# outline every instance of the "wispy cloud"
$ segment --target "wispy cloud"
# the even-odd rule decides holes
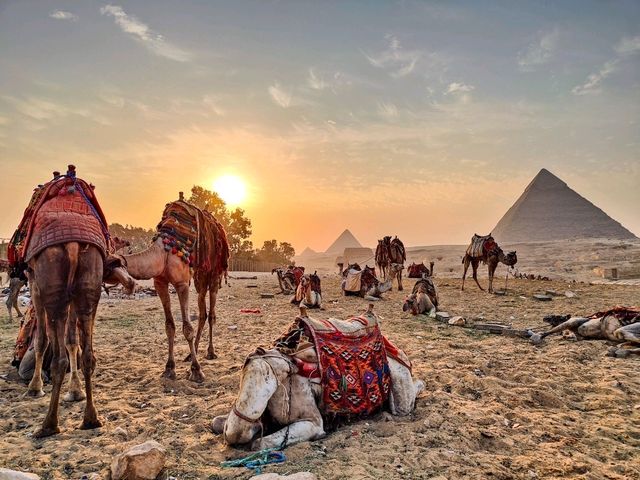
[[[384,39],[389,43],[386,49],[376,55],[372,55],[362,52],[371,65],[378,68],[389,70],[391,77],[398,78],[406,76],[413,72],[417,63],[421,56],[421,52],[416,50],[407,50],[402,47],[400,41],[395,35],[387,34]]]
[[[220,105],[220,100],[218,96],[209,94],[203,97],[203,104],[214,113],[219,116],[225,116],[226,112]]]
[[[3,96],[2,99],[13,106],[16,111],[28,118],[30,122],[44,123],[62,118],[73,116],[80,116],[105,125],[109,124],[108,120],[102,116],[93,112],[88,108],[79,108],[56,102],[46,98],[34,96],[21,97]]]
[[[106,5],[100,9],[101,14],[113,17],[116,24],[127,34],[144,45],[149,50],[156,55],[180,62],[186,62],[192,60],[192,54],[181,49],[167,42],[163,36],[151,30],[148,25],[144,24],[133,15],[128,15],[120,6],[112,5]]]
[[[57,10],[50,13],[49,17],[54,19],[61,20],[76,21],[80,18],[78,16],[70,12],[59,10]]]
[[[292,101],[292,97],[291,93],[286,91],[276,82],[276,83],[268,88],[268,91],[271,97],[276,104],[283,108],[290,108]]]
[[[573,95],[580,95],[595,94],[601,91],[601,85],[602,81],[612,74],[616,69],[620,59],[616,58],[606,62],[598,72],[592,73],[589,75],[584,83],[576,86],[572,90]]]
[[[576,86],[572,89],[572,94],[579,95],[596,94],[601,92],[601,85],[604,80],[616,71],[621,61],[630,56],[640,52],[640,36],[634,37],[623,37],[612,49],[617,53],[613,58],[604,63],[598,72],[589,74],[584,83]]]
[[[538,38],[534,41],[525,49],[519,52],[517,57],[519,68],[523,71],[529,71],[533,70],[538,66],[547,63],[553,56],[557,47],[559,32],[557,28],[549,32],[541,33]]]
[[[633,54],[640,52],[640,36],[636,36],[634,37],[626,37],[620,40],[620,41],[614,48],[617,54],[621,56],[625,56]]]
[[[318,73],[315,68],[308,68],[307,84],[311,89],[319,91],[330,90],[335,93],[340,87],[348,86],[352,84],[352,79],[345,75],[341,72],[337,71],[332,74],[328,73],[326,74]]]
[[[392,119],[398,117],[398,109],[396,105],[390,102],[383,102],[378,102],[378,107],[377,109],[379,114],[383,117],[388,119]]]
[[[462,82],[454,82],[449,84],[446,93],[449,94],[454,94],[459,93],[470,92],[475,89],[475,87],[471,85],[466,84]]]

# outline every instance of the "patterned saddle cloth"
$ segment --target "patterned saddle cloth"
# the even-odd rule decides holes
[[[490,251],[497,246],[497,245],[491,234],[484,236],[474,234],[471,240],[471,244],[467,247],[466,254],[467,254],[474,258],[483,257]]]
[[[105,258],[110,248],[110,242],[106,220],[93,191],[94,187],[83,180],[75,177],[75,168],[71,165],[67,175],[59,176],[47,183],[36,188],[20,223],[10,242],[8,250],[9,262],[13,265],[28,261],[46,248],[58,244],[72,242],[88,243],[96,246]]]
[[[308,317],[298,317],[287,333],[275,342],[274,347],[292,358],[298,367],[298,374],[311,378],[318,378],[322,387],[321,411],[326,418],[367,415],[381,408],[388,399],[391,383],[387,356],[391,357],[411,369],[411,364],[405,353],[390,342],[381,334],[377,318],[374,314],[368,313],[345,321],[336,319],[321,320]]]

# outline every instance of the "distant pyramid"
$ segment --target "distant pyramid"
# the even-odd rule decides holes
[[[317,255],[317,252],[312,249],[308,247],[307,247],[298,255],[301,257],[305,257]]]
[[[498,242],[514,243],[519,242],[590,238],[635,239],[635,235],[590,202],[567,186],[564,182],[547,170],[542,168],[523,193],[497,224],[492,233]]]
[[[331,245],[324,253],[329,253],[341,255],[346,248],[358,248],[363,247],[348,229],[346,229]]]

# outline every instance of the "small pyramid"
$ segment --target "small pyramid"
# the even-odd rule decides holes
[[[635,235],[590,202],[570,188],[567,184],[543,167],[518,199],[497,224],[492,233],[498,242],[512,243],[587,238],[634,239]]]
[[[312,249],[308,247],[307,247],[298,255],[301,257],[305,257],[312,256],[317,254],[317,252]]]
[[[345,230],[328,248],[324,253],[338,254],[342,254],[346,248],[361,248],[362,246],[349,230],[345,228]]]

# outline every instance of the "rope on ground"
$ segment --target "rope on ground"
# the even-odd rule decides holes
[[[284,453],[273,448],[267,448],[238,459],[220,462],[223,468],[238,467],[245,467],[255,471],[256,474],[260,474],[263,466],[271,464],[283,463],[286,459],[285,454]]]

